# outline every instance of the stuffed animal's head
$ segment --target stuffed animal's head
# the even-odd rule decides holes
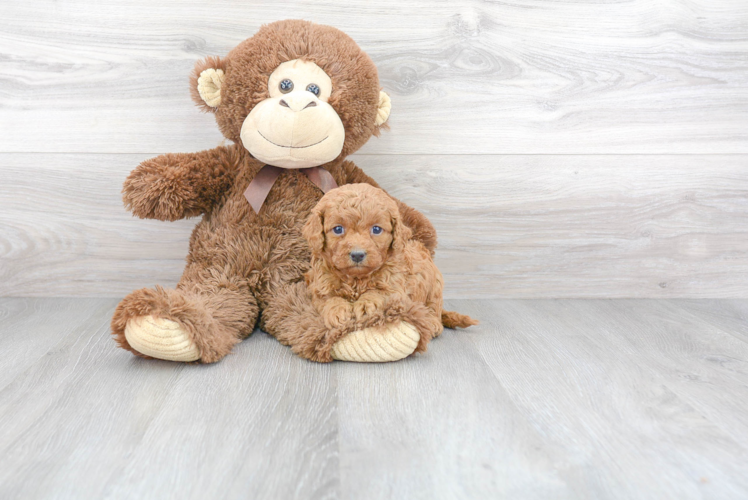
[[[191,79],[192,99],[206,111],[214,112],[219,126],[225,137],[243,146],[258,160],[283,168],[305,168],[321,165],[349,155],[358,149],[387,122],[390,110],[390,98],[380,90],[376,66],[351,38],[335,28],[298,20],[286,20],[263,26],[254,36],[241,43],[224,58],[210,57],[197,63]]]
[[[411,230],[403,224],[396,202],[382,190],[367,184],[348,184],[327,193],[316,205],[303,229],[303,235],[307,240],[314,256],[325,260],[329,266],[343,274],[354,277],[365,277],[378,270],[387,260],[391,251],[400,252],[412,235]]]

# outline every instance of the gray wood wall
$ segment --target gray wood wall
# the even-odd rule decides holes
[[[197,58],[224,54],[263,24],[289,16],[338,26],[354,38],[378,63],[381,83],[392,97],[391,132],[371,141],[353,159],[389,191],[430,216],[441,236],[436,260],[446,277],[448,297],[748,297],[748,3],[744,0],[614,0],[594,2],[535,0],[492,2],[465,0],[278,2],[117,0],[0,2],[0,296],[120,296],[142,286],[174,284],[179,277],[193,220],[170,223],[137,220],[124,211],[119,194],[124,177],[141,161],[159,153],[210,149],[223,141],[211,116],[201,114],[189,99],[187,77]]]

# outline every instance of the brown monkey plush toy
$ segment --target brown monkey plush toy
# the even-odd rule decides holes
[[[192,235],[186,268],[175,290],[159,287],[134,291],[119,303],[112,320],[112,332],[119,346],[141,356],[175,361],[212,363],[222,359],[236,344],[250,334],[257,325],[304,358],[324,362],[347,357],[333,355],[335,344],[362,332],[328,328],[312,304],[302,276],[309,269],[310,251],[301,229],[324,192],[348,183],[377,184],[350,161],[344,160],[384,127],[390,112],[390,98],[380,90],[376,66],[352,39],[337,29],[304,21],[283,21],[266,25],[223,58],[210,57],[197,64],[191,79],[192,98],[206,111],[215,113],[219,129],[235,144],[195,153],[167,154],[143,162],[126,179],[123,190],[124,203],[136,216],[169,221],[202,215]],[[435,230],[422,214],[398,201],[402,221],[432,254],[436,244]],[[405,311],[394,312],[366,339],[394,341],[415,331]],[[400,359],[411,353],[405,353],[388,360]]]

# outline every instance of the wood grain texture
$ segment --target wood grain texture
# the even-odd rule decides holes
[[[376,365],[336,362],[324,365],[303,361],[261,331],[255,333],[219,364],[204,366],[139,359],[115,347],[107,327],[116,299],[0,299],[0,365],[12,367],[0,380],[0,495],[3,499],[82,498],[255,498],[614,499],[741,499],[748,496],[748,340],[734,335],[736,320],[748,310],[746,300],[449,300],[446,307],[479,317],[481,325],[465,331],[447,331],[422,355],[395,363]]]
[[[544,301],[459,301],[464,311],[483,320],[486,329],[465,332],[523,415],[527,415],[548,446],[563,448],[564,461],[556,466],[567,474],[567,480],[585,490],[578,498],[744,498],[748,482],[744,472],[748,464],[745,434],[748,427],[745,410],[748,345],[704,321],[685,316],[672,301]],[[665,460],[655,449],[667,450]]]
[[[748,157],[737,155],[691,156],[590,156],[540,155],[518,156],[356,156],[355,161],[395,196],[426,213],[440,233],[436,262],[446,277],[446,297],[748,297]],[[85,155],[7,154],[0,156],[4,181],[0,185],[0,296],[120,296],[143,286],[174,286],[181,273],[194,220],[171,223],[134,219],[122,208],[120,185],[130,170],[149,155]]]
[[[189,236],[196,221],[181,221],[173,223],[136,219],[124,209],[121,194],[122,183],[130,171],[147,156],[119,155],[6,155],[2,160],[3,181],[0,185],[0,279],[4,296],[61,296],[78,295],[93,296],[123,296],[134,288],[162,283],[166,286],[174,285],[181,274],[188,248]]]
[[[291,16],[337,26],[352,36],[372,57],[379,67],[381,84],[393,97],[392,132],[364,147],[363,153],[433,154],[748,153],[748,4],[743,0],[619,0],[600,2],[525,0],[498,3],[473,0],[419,2],[346,0],[328,2],[292,1],[279,8],[278,2],[104,0],[33,1],[0,4],[0,109],[0,152],[74,152],[123,153],[187,151],[215,147],[222,139],[210,115],[201,115],[188,98],[187,77],[196,60],[208,55],[223,55],[265,23]]]
[[[715,300],[711,301],[699,300],[681,300],[676,303],[684,310],[705,320],[711,324],[719,327],[724,331],[744,341],[748,342],[748,307],[744,301],[738,300]]]
[[[568,484],[558,464],[564,462],[564,450],[550,443],[519,410],[463,332],[447,331],[431,344],[427,354],[396,363],[377,365],[334,363],[338,382],[339,447],[341,470],[341,498],[379,499],[384,498],[448,498],[453,499],[522,498],[531,499],[574,498],[574,488]]]
[[[100,327],[110,309],[110,303],[94,299],[81,299],[73,301],[0,300],[0,322],[1,326],[0,347],[2,366],[0,373],[0,391],[33,365],[46,357],[55,354],[54,346],[58,345],[62,340],[78,331],[89,331]]]
[[[24,320],[0,325],[0,339],[10,335],[15,339],[14,354],[26,341],[19,334],[35,336],[37,325],[57,325],[59,336],[21,357],[29,366],[0,390],[0,497],[7,499],[60,498],[330,498],[336,489],[337,466],[335,403],[335,385],[330,379],[330,367],[303,361],[264,333],[258,333],[218,365],[191,365],[138,359],[115,347],[109,333],[109,322],[117,300],[57,300],[41,301],[20,299],[0,301],[0,310],[33,308],[39,312],[24,315]],[[67,311],[77,305],[81,314],[71,320]]]

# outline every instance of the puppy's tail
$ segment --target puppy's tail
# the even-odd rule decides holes
[[[442,313],[442,323],[444,327],[451,328],[466,328],[470,326],[476,325],[480,322],[470,317],[456,312],[443,310]]]

